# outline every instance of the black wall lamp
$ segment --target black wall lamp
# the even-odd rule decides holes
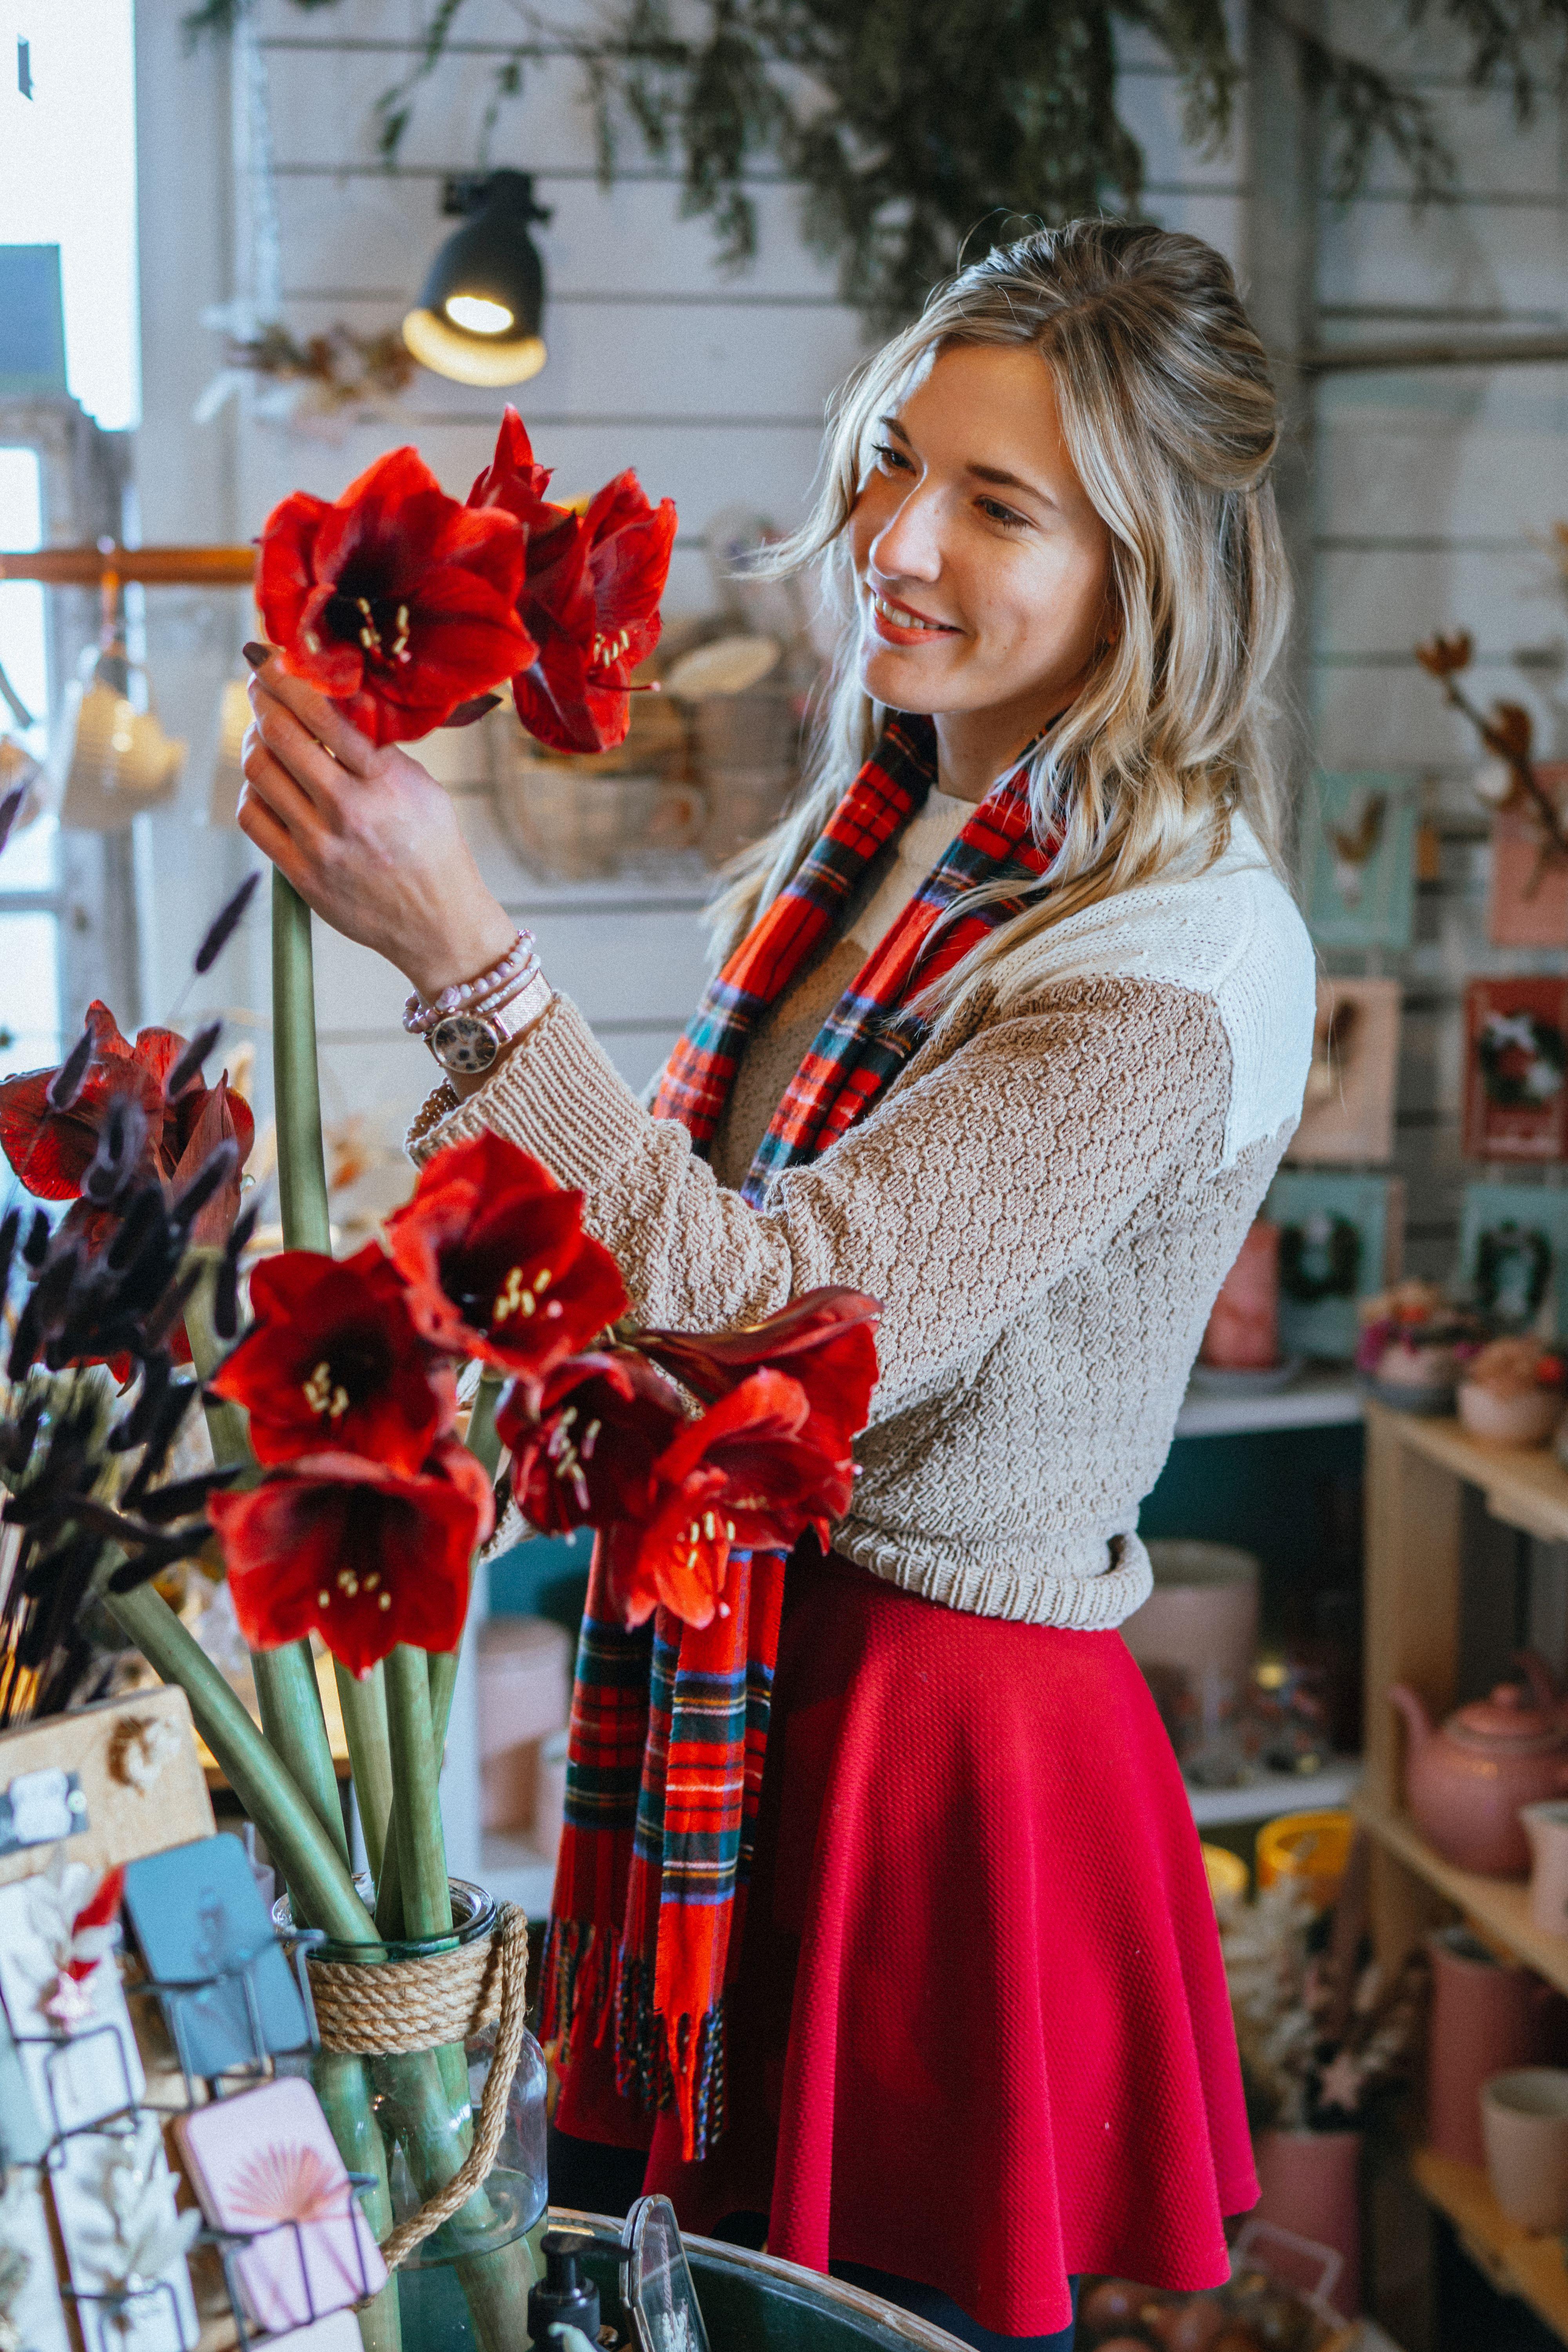
[[[544,267],[529,231],[552,215],[535,203],[531,174],[500,169],[481,176],[450,179],[446,183],[442,211],[467,222],[441,246],[431,266],[417,305],[403,320],[404,341],[420,364],[456,382],[497,387],[527,381],[543,367],[548,354],[541,332],[544,298]]]

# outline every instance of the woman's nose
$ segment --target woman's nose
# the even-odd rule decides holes
[[[873,541],[869,552],[872,566],[883,578],[935,580],[942,570],[942,534],[939,500],[934,492],[922,485],[912,488]]]

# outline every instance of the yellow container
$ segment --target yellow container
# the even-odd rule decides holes
[[[1249,1874],[1244,1859],[1227,1849],[1204,1842],[1201,1848],[1211,1894],[1216,1904],[1232,1899],[1245,1899],[1248,1892]]]
[[[1285,1877],[1296,1881],[1318,1908],[1326,1908],[1335,1900],[1347,1862],[1353,1832],[1353,1816],[1346,1810],[1326,1810],[1284,1814],[1263,1825],[1257,1833],[1256,1873],[1260,1890]]]

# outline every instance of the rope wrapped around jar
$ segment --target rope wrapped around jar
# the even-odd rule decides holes
[[[366,2057],[416,2054],[447,2045],[462,2045],[489,2025],[498,2026],[496,2048],[475,2123],[473,2143],[458,2172],[387,2237],[380,2251],[393,2271],[483,2185],[494,2165],[505,2126],[509,2092],[521,2060],[526,2026],[527,1924],[523,1911],[510,1904],[502,1906],[490,1933],[451,1950],[406,1960],[362,1963],[309,1956],[310,1979],[321,2047],[328,2052]]]

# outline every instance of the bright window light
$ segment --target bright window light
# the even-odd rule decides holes
[[[68,384],[79,403],[107,431],[132,427],[140,420],[132,0],[0,0],[0,243],[60,246]],[[21,95],[15,65],[18,39],[28,42],[33,96]]]
[[[21,737],[35,752],[42,751],[41,724],[48,708],[43,588],[35,583],[0,583],[0,662],[14,689],[40,724],[32,736]],[[0,547],[21,551],[40,546],[42,538],[40,461],[32,449],[0,446]],[[7,709],[0,705],[0,730],[21,736]]]

